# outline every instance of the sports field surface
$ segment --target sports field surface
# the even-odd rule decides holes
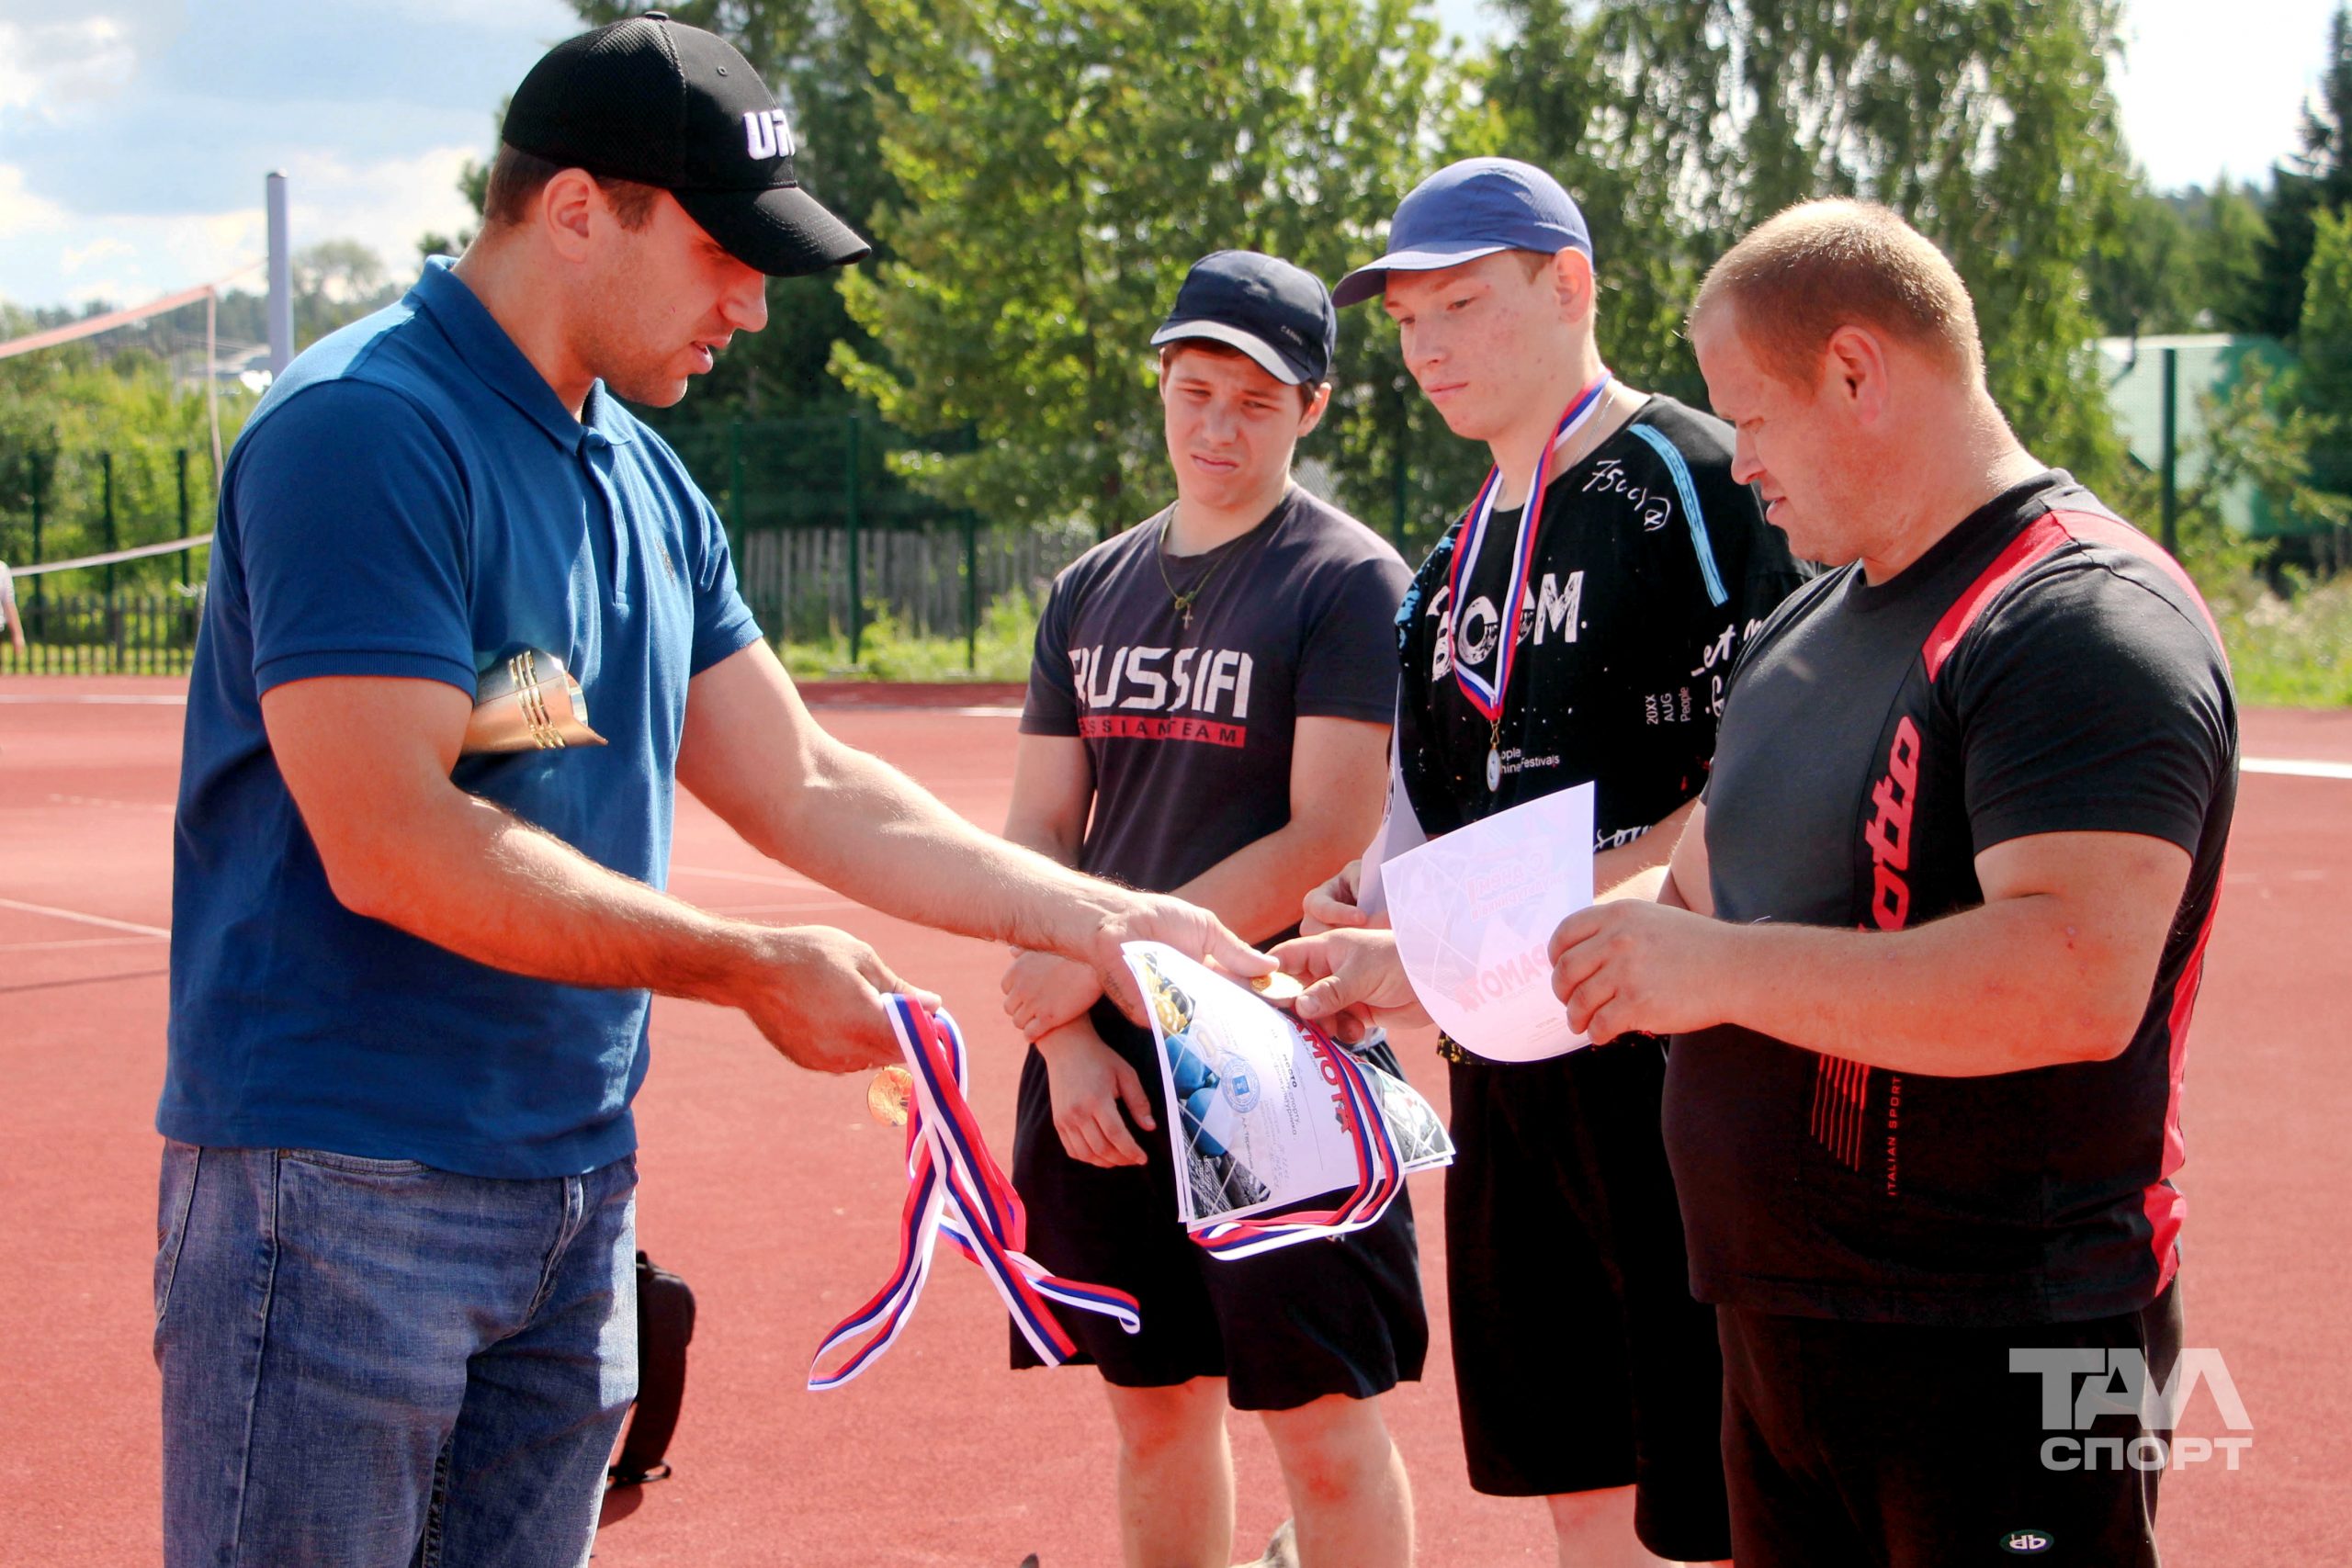
[[[885,1277],[902,1190],[895,1136],[867,1121],[863,1081],[812,1077],[780,1061],[737,1014],[664,1000],[655,1005],[651,1077],[641,1100],[640,1245],[692,1283],[700,1309],[672,1480],[609,1499],[596,1561],[612,1565],[1013,1565],[1034,1551],[1045,1568],[1115,1563],[1110,1426],[1091,1372],[1009,1372],[1004,1313],[975,1269],[944,1247],[914,1323],[878,1367],[842,1391],[812,1396],[801,1386],[814,1346]],[[157,1560],[158,1419],[149,1333],[158,1140],[151,1123],[163,1066],[171,830],[184,687],[171,679],[0,679],[0,1204],[13,1242],[1,1277],[0,1564],[147,1563]],[[2165,1477],[2162,1532],[2167,1563],[2200,1568],[2352,1562],[2352,713],[2256,713],[2246,717],[2245,777],[2225,893],[2188,1063],[2187,1344],[2220,1350],[2255,1427],[2234,1474],[2218,1458]],[[909,978],[943,993],[975,1047],[975,1104],[1001,1155],[1008,1155],[1020,1043],[997,1010],[998,950],[876,916],[754,854],[697,804],[681,801],[672,887],[704,907],[779,922],[838,924],[868,939]],[[1413,1181],[1436,1335],[1429,1377],[1386,1402],[1416,1488],[1426,1564],[1548,1563],[1550,1537],[1539,1504],[1477,1497],[1463,1476],[1448,1360],[1438,1176]],[[829,728],[904,767],[976,823],[1001,825],[1012,775],[1015,719],[1001,689],[903,708],[887,690],[818,707]],[[1251,1556],[1284,1511],[1271,1451],[1254,1417],[1232,1422],[1239,1475],[1239,1557]],[[1400,1043],[1412,1078],[1442,1107],[1443,1077],[1425,1038]],[[2183,1430],[2223,1436],[2215,1404],[2200,1393]]]

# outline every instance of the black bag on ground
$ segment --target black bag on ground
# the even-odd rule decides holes
[[[637,1313],[639,1388],[620,1451],[607,1472],[613,1486],[631,1486],[667,1477],[672,1469],[662,1459],[677,1425],[685,1381],[686,1353],[694,1327],[695,1297],[681,1277],[652,1263],[645,1252],[639,1251],[636,1263]]]

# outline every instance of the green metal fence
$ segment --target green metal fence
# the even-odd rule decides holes
[[[805,640],[846,636],[854,661],[862,634],[878,614],[916,637],[964,639],[967,664],[976,661],[978,632],[991,604],[1011,592],[1039,599],[1055,573],[1093,541],[1083,528],[1000,525],[920,493],[888,467],[905,439],[863,415],[838,418],[682,423],[663,431],[727,524],[742,592],[769,636]],[[156,443],[95,451],[0,452],[0,561],[17,570],[187,539],[210,529],[216,485],[207,452]],[[202,547],[145,558],[20,577],[17,592],[30,648],[20,656],[0,637],[0,671],[185,671],[192,653],[210,550]]]

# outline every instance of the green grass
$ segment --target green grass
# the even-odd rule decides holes
[[[910,633],[893,615],[873,608],[861,634],[858,660],[852,662],[845,631],[836,631],[822,638],[783,639],[778,652],[797,680],[868,680],[881,682],[1023,682],[1028,675],[1039,607],[1024,592],[1016,590],[993,602],[983,614],[976,640],[977,661],[967,665],[967,641],[962,637],[922,637]]]
[[[2352,705],[2352,574],[2321,585],[2296,584],[2289,595],[2273,594],[2258,580],[2247,578],[2214,594],[2210,601],[2231,658],[2235,686],[2242,705],[2320,707]]]

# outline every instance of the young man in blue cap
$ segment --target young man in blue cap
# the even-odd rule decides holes
[[[1324,414],[1338,319],[1320,280],[1289,264],[1249,252],[1221,252],[1196,264],[1155,338],[1175,503],[1080,558],[1057,580],[1037,636],[1007,836],[1087,872],[1195,900],[1254,940],[1284,934],[1305,893],[1352,855],[1377,824],[1396,683],[1389,628],[1408,572],[1389,545],[1291,479],[1293,449]],[[1299,1561],[1312,1568],[1402,1568],[1413,1559],[1410,1493],[1375,1396],[1420,1372],[1427,1340],[1409,1203],[1403,1197],[1368,1231],[1231,1261],[1210,1258],[1179,1224],[1172,1149],[1154,1109],[1160,1079],[1151,1034],[1101,1004],[1093,972],[1051,955],[1029,954],[1006,976],[1007,1011],[1035,1043],[1023,1075],[1013,1176],[1035,1222],[1033,1251],[1048,1269],[1131,1292],[1141,1303],[1141,1333],[1101,1332],[1090,1314],[1066,1314],[1065,1324],[1102,1373],[1120,1436],[1119,1515],[1127,1563],[1222,1568],[1230,1562],[1234,1486],[1225,1426],[1227,1406],[1261,1412],[1289,1483]],[[1016,1335],[1015,1364],[1036,1364]]]
[[[1748,488],[1732,479],[1732,432],[1718,421],[1613,379],[1596,345],[1597,285],[1583,216],[1556,181],[1522,162],[1477,158],[1440,170],[1399,204],[1386,254],[1341,280],[1339,303],[1378,298],[1398,326],[1406,365],[1455,434],[1488,446],[1496,467],[1487,488],[1419,571],[1398,620],[1404,668],[1396,760],[1419,826],[1432,837],[1557,790],[1595,783],[1596,887],[1606,888],[1664,858],[1706,778],[1724,681],[1743,640],[1802,577]],[[1674,1189],[1660,1140],[1662,1046],[1652,1039],[1523,1064],[1490,1061],[1446,1039],[1457,1163],[1448,1171],[1446,1232],[1453,1352],[1472,1483],[1481,1492],[1548,1498],[1563,1565],[1723,1559],[1730,1551],[1719,1449],[1721,1374],[1712,1311],[1692,1300]],[[1300,1008],[1311,1017],[1408,1000],[1387,934],[1355,929],[1303,943],[1295,963],[1335,977],[1310,988]],[[1308,904],[1318,922],[1363,927],[1346,876]]]
[[[752,68],[718,38],[650,13],[559,45],[514,95],[481,235],[454,267],[435,263],[404,300],[307,351],[257,407],[229,462],[189,703],[175,835],[172,1002],[155,1294],[167,1565],[574,1568],[588,1558],[605,1463],[636,1387],[631,1099],[644,1077],[650,991],[737,1007],[796,1063],[840,1073],[897,1057],[878,993],[906,988],[869,947],[841,931],[723,919],[665,895],[674,783],[682,781],[760,850],[902,917],[1098,960],[1117,986],[1119,940],[1148,931],[1258,968],[1197,909],[1098,884],[976,831],[894,771],[831,739],[812,722],[736,592],[721,524],[672,451],[616,400],[673,404],[732,334],[765,323],[765,279],[855,261],[866,247],[794,182],[792,134]],[[479,755],[465,747],[479,678],[521,656],[550,655],[582,683],[601,744]]]

